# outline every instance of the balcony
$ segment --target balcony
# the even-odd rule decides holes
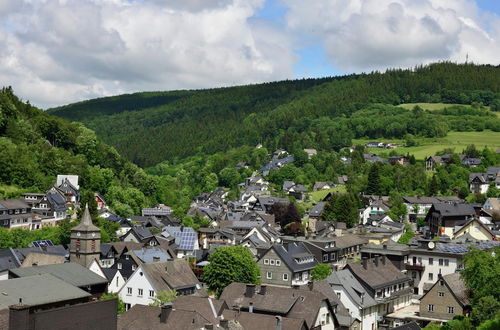
[[[418,264],[406,263],[405,266],[406,270],[413,270],[420,271],[424,271],[425,267],[423,264]]]

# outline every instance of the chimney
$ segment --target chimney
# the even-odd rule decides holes
[[[220,328],[224,329],[225,330],[229,329],[229,321],[225,319],[221,320],[220,320],[219,324]]]
[[[383,244],[383,249],[387,249],[387,244]]]
[[[313,281],[309,281],[307,285],[308,285],[308,289],[311,291],[313,291]]]
[[[280,316],[276,316],[276,330],[282,330],[282,317]]]
[[[375,266],[378,267],[379,261],[379,257],[375,257],[374,260]]]
[[[15,305],[9,306],[9,325],[8,329],[27,330],[31,328],[30,323],[30,319],[29,315],[30,313],[29,306],[22,305],[22,299],[19,300],[19,305]]]
[[[251,302],[249,302],[249,310],[248,308],[249,312],[249,313],[253,313],[253,303]]]
[[[249,298],[253,297],[253,296],[255,292],[255,284],[247,284],[246,286],[245,297]]]
[[[386,263],[386,256],[385,255],[381,257],[382,264],[385,265]]]
[[[261,285],[259,293],[262,295],[265,295],[267,290],[267,286],[265,285]]]
[[[362,260],[362,265],[365,270],[367,269],[367,259],[366,258]]]
[[[172,303],[168,302],[169,303],[166,303],[161,306],[160,323],[166,323],[169,316],[172,311]]]

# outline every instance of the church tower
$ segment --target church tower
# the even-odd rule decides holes
[[[93,225],[88,208],[88,205],[86,205],[80,224],[79,224],[71,229],[70,258],[70,262],[80,263],[83,266],[87,268],[93,259],[100,260],[100,241],[101,237],[100,230],[97,226]]]

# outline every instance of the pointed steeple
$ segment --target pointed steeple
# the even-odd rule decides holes
[[[92,221],[88,207],[88,203],[86,203],[84,212],[82,217],[81,224],[89,226],[93,224]]]
[[[85,208],[80,224],[72,228],[72,231],[76,230],[83,231],[100,231],[100,229],[92,223],[92,221],[88,207],[88,204],[86,204]]]

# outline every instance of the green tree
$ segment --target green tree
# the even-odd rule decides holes
[[[500,317],[500,301],[493,296],[489,295],[490,296],[485,296],[480,298],[474,303],[471,315],[471,319],[474,325],[478,325],[488,320],[493,319],[496,317]]]
[[[312,269],[311,274],[313,280],[317,280],[317,281],[325,279],[332,273],[332,269],[329,265],[321,263],[319,264],[318,264]]]
[[[168,302],[172,302],[177,298],[178,294],[176,290],[167,290],[163,291],[159,291],[156,295],[152,300],[154,300],[148,305],[151,306],[160,307],[166,303]]]
[[[260,272],[251,252],[246,247],[240,246],[219,247],[210,255],[208,260],[210,263],[204,268],[203,280],[214,293],[219,297],[226,286],[234,282],[259,284]]]
[[[380,165],[377,163],[373,163],[370,169],[368,176],[368,182],[366,190],[367,194],[371,194],[376,195],[380,194]]]
[[[439,189],[438,180],[436,175],[435,173],[432,177],[431,182],[430,181],[428,192],[429,192],[429,196],[436,196],[438,193]]]

